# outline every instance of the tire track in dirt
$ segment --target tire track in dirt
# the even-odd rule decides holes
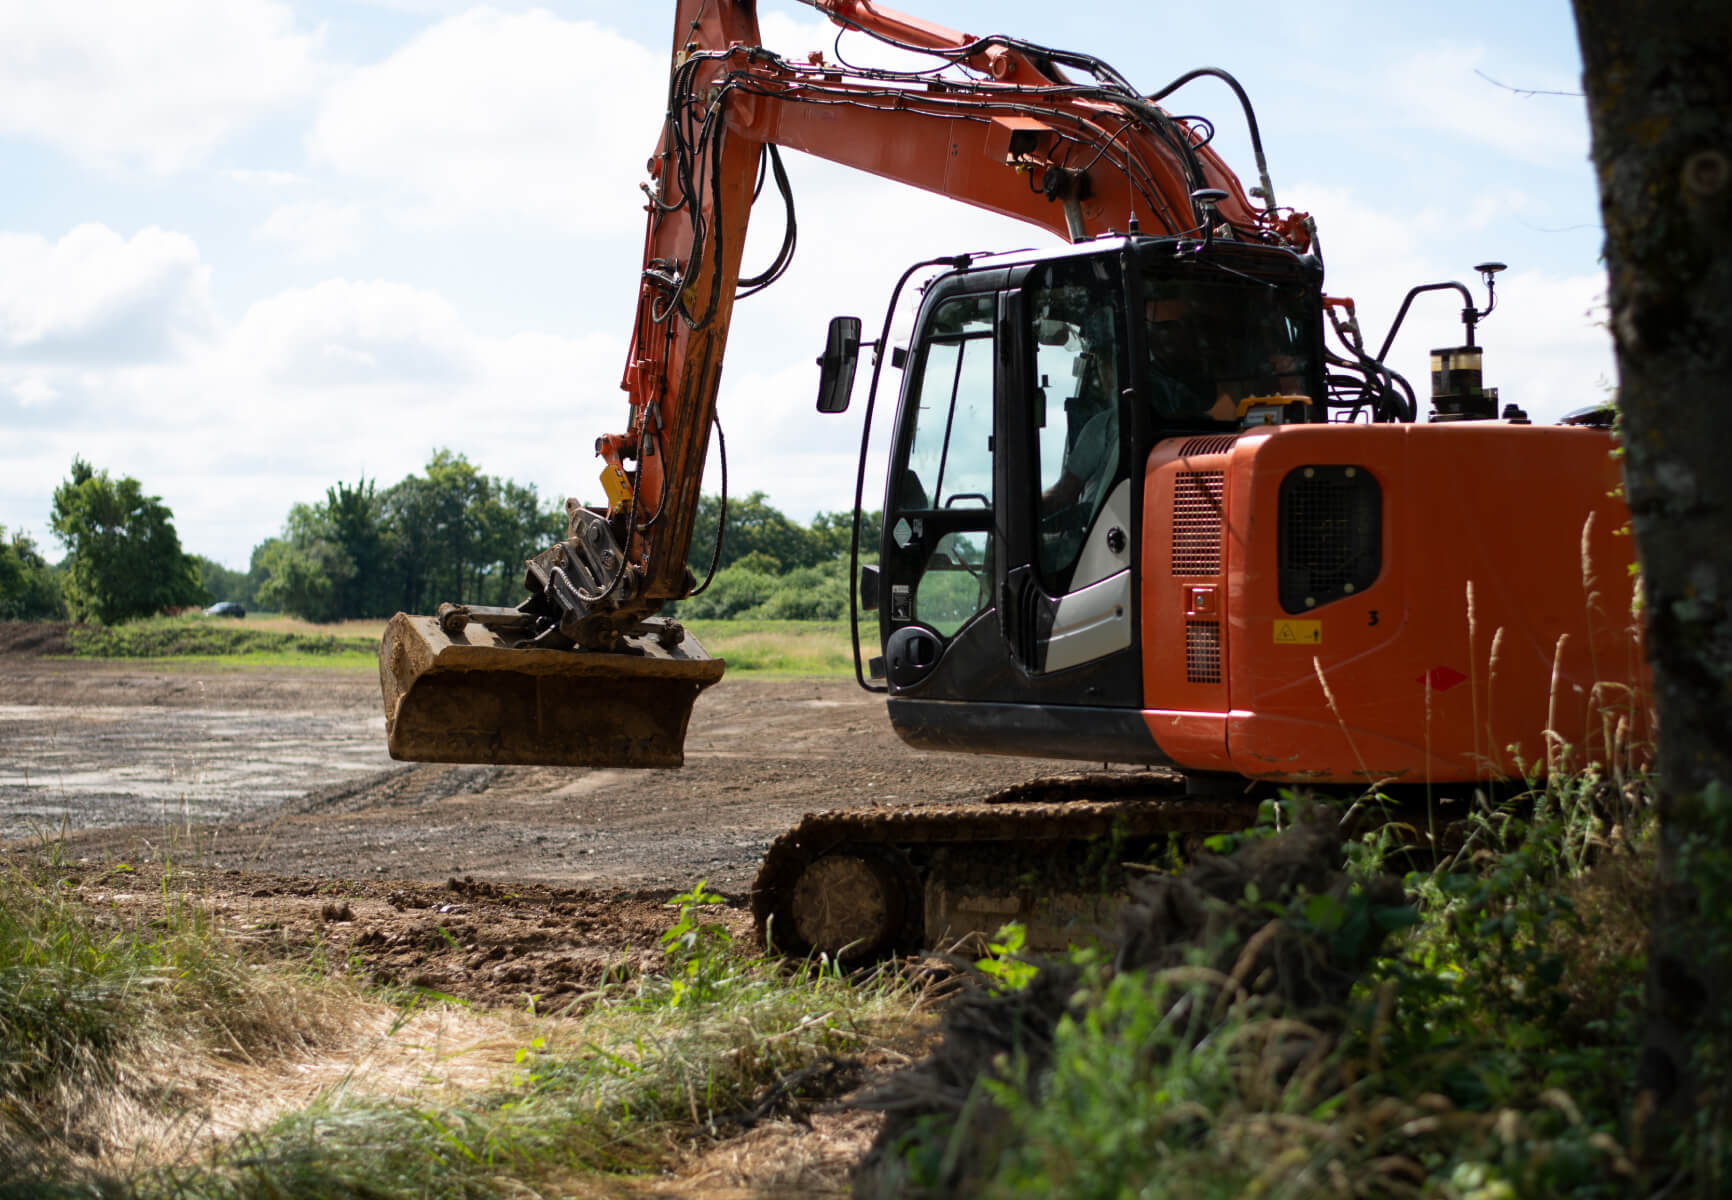
[[[0,839],[34,839],[64,829],[68,850],[94,861],[117,858],[142,866],[170,858],[215,871],[239,869],[322,879],[441,881],[457,877],[607,889],[681,890],[703,877],[729,895],[743,895],[769,842],[809,811],[968,799],[1054,769],[1052,761],[940,755],[906,748],[891,733],[880,701],[847,681],[728,678],[699,698],[688,738],[686,768],[649,771],[393,764],[385,754],[376,683],[370,675],[332,670],[143,670],[138,665],[0,656]]]

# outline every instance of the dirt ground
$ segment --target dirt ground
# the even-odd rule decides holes
[[[745,933],[743,904],[765,846],[806,813],[840,807],[925,804],[972,798],[1064,767],[1054,761],[935,755],[908,749],[891,734],[881,701],[846,681],[725,679],[698,700],[682,770],[643,771],[398,764],[387,758],[377,681],[371,674],[329,669],[237,670],[75,660],[37,653],[52,642],[7,648],[0,639],[0,842],[6,855],[38,854],[53,844],[85,890],[104,902],[159,887],[165,867],[209,901],[241,935],[282,949],[361,957],[378,977],[487,1002],[521,1004],[527,994],[550,1000],[587,990],[609,974],[654,966],[656,938],[673,917],[664,902],[704,878],[735,903],[728,922]]]

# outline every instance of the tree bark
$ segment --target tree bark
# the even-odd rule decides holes
[[[1605,229],[1611,323],[1619,372],[1627,490],[1643,577],[1644,615],[1659,727],[1659,878],[1650,948],[1646,1033],[1638,1078],[1637,1115],[1664,1113],[1670,1126],[1728,1114],[1725,1060],[1732,967],[1732,554],[1732,5],[1725,0],[1574,0]]]

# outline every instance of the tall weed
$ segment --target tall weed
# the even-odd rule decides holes
[[[1143,1197],[1429,1195],[1478,1200],[1522,1196],[1625,1196],[1638,1184],[1625,1125],[1639,1027],[1649,860],[1642,805],[1612,806],[1601,780],[1582,776],[1481,816],[1465,849],[1404,877],[1414,924],[1395,933],[1334,1008],[1297,1008],[1274,980],[1216,964],[1246,961],[1252,948],[1225,912],[1210,925],[1225,942],[1193,945],[1187,966],[1129,970],[1098,960],[1050,965],[1027,987],[1038,994],[1049,972],[1062,987],[1063,1011],[1045,1037],[1028,1024],[975,1083],[958,1117],[935,1113],[903,1130],[875,1194],[938,1194],[952,1188],[987,1196]],[[1230,905],[1299,939],[1342,951],[1386,919],[1362,890],[1262,894],[1247,887]],[[1387,830],[1348,846],[1347,875],[1364,879],[1393,860]],[[1268,829],[1216,844],[1250,854]]]

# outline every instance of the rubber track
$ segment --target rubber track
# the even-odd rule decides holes
[[[1204,798],[1184,795],[1182,779],[1142,775],[1043,779],[1021,784],[976,803],[943,806],[833,810],[809,815],[770,844],[752,891],[754,918],[760,930],[808,862],[849,843],[905,847],[999,842],[1023,851],[1033,843],[1070,843],[1111,836],[1137,838],[1176,834],[1213,834],[1246,828],[1256,821],[1257,801],[1238,797]]]

